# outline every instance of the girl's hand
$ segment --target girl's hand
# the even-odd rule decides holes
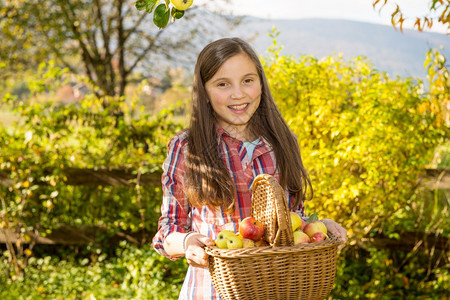
[[[186,237],[185,244],[185,249],[186,251],[185,256],[189,265],[195,267],[199,267],[206,268],[208,265],[208,256],[204,250],[204,246],[213,246],[215,245],[214,241],[207,237],[199,233],[193,233]]]
[[[334,221],[330,219],[322,219],[321,221],[324,223],[327,228],[327,230],[339,238],[345,243],[347,240],[347,232],[344,228]]]

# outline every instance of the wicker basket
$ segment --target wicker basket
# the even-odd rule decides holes
[[[324,299],[332,289],[335,277],[337,248],[341,241],[334,236],[322,242],[294,245],[288,206],[284,192],[276,179],[270,175],[264,174],[255,178],[252,187],[252,202],[251,215],[262,222],[265,227],[265,234],[264,239],[271,245],[262,247],[230,249],[220,249],[216,247],[206,247],[206,252],[209,256],[209,269],[214,287],[223,299],[255,300],[260,299]]]

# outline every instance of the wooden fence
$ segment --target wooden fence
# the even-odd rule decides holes
[[[97,186],[135,186],[137,175],[133,170],[115,169],[82,169],[70,168],[65,171],[68,185]],[[61,245],[80,244],[87,244],[95,241],[95,237],[99,234],[106,233],[106,229],[98,226],[74,226],[64,225],[57,229],[47,236],[37,236],[31,232],[26,234],[38,244],[57,244]],[[430,245],[437,249],[450,250],[450,239],[434,233],[402,232],[400,239],[392,239],[380,236],[360,241],[362,243],[370,243],[380,248],[411,249],[421,244]],[[441,189],[450,190],[450,169],[428,169],[420,179],[422,185],[431,189]],[[150,173],[142,174],[139,179],[139,184],[144,186],[155,186],[161,184],[161,172]],[[20,236],[11,230],[0,230],[0,243],[4,243],[7,241],[15,243]],[[117,233],[113,239],[120,240],[126,240],[132,243],[137,243],[140,233],[123,233]],[[0,184],[6,186],[13,184],[12,180],[8,178],[7,174],[0,173]]]

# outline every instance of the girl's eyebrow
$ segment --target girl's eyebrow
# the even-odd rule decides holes
[[[242,77],[253,76],[258,76],[258,74],[253,72],[249,72],[251,73],[248,73],[242,76]],[[217,79],[212,81],[212,83],[213,83],[224,80],[228,80],[228,78],[224,77],[220,77],[222,78],[217,78]]]

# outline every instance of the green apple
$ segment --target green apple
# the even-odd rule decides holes
[[[222,249],[226,249],[228,248],[227,243],[228,239],[227,239],[223,237],[218,237],[215,241],[215,243],[217,247]]]
[[[182,11],[186,10],[187,9],[192,5],[193,1],[194,0],[171,0],[171,2],[176,9]]]
[[[219,248],[223,249],[227,249],[228,247],[227,243],[231,237],[232,238],[237,237],[237,236],[233,231],[229,230],[224,230],[220,232],[216,240],[215,241],[216,246]]]
[[[242,248],[243,246],[242,240],[236,235],[235,236],[231,236],[227,238],[227,245],[228,249],[238,248]]]
[[[218,238],[219,237],[222,236],[226,238],[232,237],[236,236],[236,233],[234,231],[230,230],[222,230],[219,234]]]

